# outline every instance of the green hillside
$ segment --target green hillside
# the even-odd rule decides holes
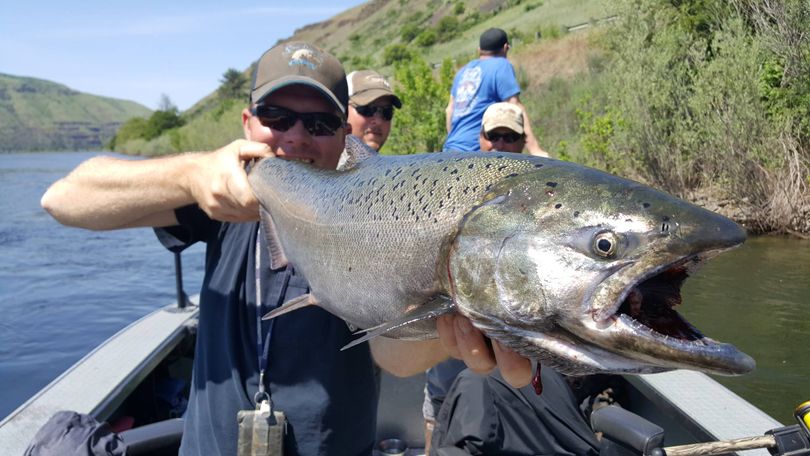
[[[129,118],[148,115],[151,110],[134,102],[91,95],[79,92],[60,84],[38,79],[0,74],[0,151],[67,150],[89,150],[102,148],[113,136],[118,127]]]
[[[339,56],[347,71],[371,67],[390,77],[404,105],[396,114],[391,136],[381,153],[396,154],[439,150],[445,137],[444,116],[452,74],[475,55],[479,35],[490,26],[507,30],[513,47],[508,56],[515,69],[535,135],[552,157],[578,162],[653,185],[731,217],[754,232],[810,233],[810,58],[810,2],[799,0],[680,1],[676,0],[374,0],[298,30],[288,39],[310,41]],[[223,86],[184,113],[166,113],[131,123],[115,146],[118,151],[143,154],[162,154],[190,150],[211,150],[242,136],[239,114],[247,98],[250,63],[243,70],[223,69]]]

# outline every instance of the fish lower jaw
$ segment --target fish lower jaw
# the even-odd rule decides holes
[[[584,330],[577,330],[578,337],[591,341],[600,346],[611,346],[613,351],[622,351],[628,357],[642,363],[657,365],[665,370],[682,368],[723,375],[739,375],[752,371],[755,365],[753,359],[738,350],[733,345],[718,342],[708,337],[685,339],[665,335],[657,332],[626,315],[620,315],[613,319],[613,324],[608,328],[599,328],[595,325]]]
[[[634,374],[663,372],[671,369],[643,362],[617,354],[592,344],[582,342],[568,334],[561,334],[557,331],[553,333],[530,332],[523,328],[505,326],[501,323],[495,326],[475,321],[475,325],[489,336],[495,338],[504,345],[525,357],[537,360],[541,364],[552,368],[566,375],[585,375],[599,373],[623,373]]]

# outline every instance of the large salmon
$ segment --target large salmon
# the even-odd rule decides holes
[[[260,204],[275,268],[290,261],[310,281],[311,293],[271,313],[270,317],[308,305],[318,305],[368,333],[362,340],[382,334],[398,338],[435,338],[435,316],[454,310],[469,317],[477,328],[518,352],[568,374],[657,372],[681,367],[722,374],[741,374],[753,369],[755,361],[734,347],[705,337],[672,309],[681,302],[680,289],[684,280],[705,260],[744,241],[746,233],[732,221],[647,186],[573,163],[510,153],[438,153],[403,156],[375,156],[351,162],[347,170],[321,170],[303,163],[272,158],[261,160],[248,176]],[[357,141],[346,141],[349,153],[368,154]]]

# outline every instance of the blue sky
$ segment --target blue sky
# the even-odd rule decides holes
[[[136,101],[152,109],[156,109],[164,93],[183,111],[217,88],[222,75],[228,68],[245,69],[279,39],[287,38],[299,27],[324,20],[364,1],[360,0],[336,0],[296,2],[267,1],[263,2],[234,0],[229,2],[174,0],[105,1],[33,0],[21,1],[7,0],[0,3],[0,73],[40,78],[64,84],[82,92]]]

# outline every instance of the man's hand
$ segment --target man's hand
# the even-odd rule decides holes
[[[188,184],[190,192],[198,204],[212,219],[229,222],[245,222],[259,220],[258,203],[248,182],[245,166],[249,160],[274,156],[267,144],[243,140],[237,140],[214,152],[200,156],[196,169],[191,173]]]
[[[487,338],[481,331],[474,327],[468,318],[458,314],[439,316],[437,323],[441,344],[450,356],[463,360],[470,369],[480,374],[488,374],[495,366],[499,368],[504,378],[511,386],[518,388],[528,385],[532,379],[531,361],[503,346],[495,340],[491,340],[492,344],[491,350],[486,342]]]

